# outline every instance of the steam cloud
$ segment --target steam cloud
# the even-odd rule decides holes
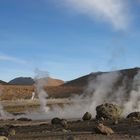
[[[37,68],[35,72],[36,73],[35,80],[35,84],[36,92],[38,96],[40,103],[40,108],[42,112],[47,113],[49,109],[46,105],[47,105],[47,99],[45,99],[49,96],[48,95],[44,89],[44,88],[46,85],[48,81],[48,79],[49,77],[47,72],[38,70]]]
[[[106,21],[111,23],[115,28],[115,29],[120,30],[125,30],[127,27],[129,22],[128,13],[128,5],[125,4],[129,1],[115,0],[61,0],[62,3],[69,6],[69,7],[74,9],[78,11],[78,12],[88,16],[92,18],[93,19],[97,19]]]
[[[100,75],[97,75],[97,77],[93,79],[90,79],[89,82],[88,86],[84,93],[80,96],[73,96],[70,98],[71,104],[66,104],[62,107],[55,105],[50,108],[52,109],[50,109],[45,105],[47,104],[46,99],[46,94],[44,90],[42,90],[43,88],[44,80],[38,82],[39,77],[37,76],[36,84],[37,86],[37,90],[39,97],[41,105],[41,109],[42,113],[38,112],[35,112],[27,113],[27,116],[35,120],[38,119],[51,119],[54,117],[58,117],[70,119],[75,118],[81,118],[85,112],[90,111],[94,117],[96,114],[96,106],[106,102],[113,103],[119,105],[123,108],[123,116],[125,116],[129,113],[135,111],[140,111],[140,71],[138,71],[138,72],[133,79],[132,84],[132,86],[129,92],[127,90],[126,85],[128,81],[129,80],[125,77],[120,85],[116,88],[119,79],[121,78],[122,74],[121,72],[114,72],[116,71],[109,73],[104,73]]]

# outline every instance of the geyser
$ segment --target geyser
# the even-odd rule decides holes
[[[47,113],[49,109],[50,108],[46,106],[47,104],[47,99],[48,95],[44,89],[47,84],[49,76],[47,72],[38,70],[37,68],[35,71],[36,75],[34,79],[35,81],[35,87],[36,91],[35,91],[38,96],[40,104],[40,108],[41,112],[46,113]]]
[[[91,79],[90,78],[89,83],[85,91],[82,95],[78,95],[70,97],[71,104],[64,104],[63,108],[57,105],[53,105],[50,110],[46,105],[47,103],[46,97],[48,96],[45,91],[43,86],[47,79],[41,78],[44,77],[44,73],[43,76],[41,71],[41,77],[40,75],[40,71],[37,75],[35,79],[36,83],[36,88],[40,102],[42,114],[36,112],[32,113],[28,113],[28,116],[32,119],[51,119],[55,117],[70,119],[75,118],[81,118],[85,112],[90,112],[95,118],[96,112],[96,106],[97,106],[104,103],[112,103],[121,106],[123,110],[123,116],[125,116],[129,113],[133,111],[140,111],[140,72],[138,71],[137,73],[131,80],[131,87],[128,92],[128,90],[127,83],[130,82],[128,78],[125,76],[119,71],[115,71],[113,72],[100,74],[95,77],[97,78]],[[118,82],[123,76],[122,82],[119,86]],[[47,76],[48,78],[48,73]]]

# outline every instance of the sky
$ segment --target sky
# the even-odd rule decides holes
[[[8,81],[16,77],[22,76],[25,77],[34,77],[36,68],[44,71],[48,71],[51,77],[61,79],[65,81],[71,80],[90,73],[100,71],[109,71],[119,69],[131,68],[140,66],[140,25],[140,0],[65,0],[21,0],[23,1],[15,0],[0,0],[0,80]]]

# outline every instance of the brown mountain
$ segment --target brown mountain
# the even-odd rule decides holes
[[[98,77],[96,76],[99,76],[103,74],[109,74],[117,72],[120,74],[118,81],[117,80],[118,85],[120,85],[124,82],[122,81],[127,81],[127,84],[130,84],[134,78],[138,73],[140,70],[140,68],[136,67],[137,68],[127,69],[122,70],[107,72],[101,72],[91,73],[87,75],[81,77],[67,82],[62,85],[63,86],[74,86],[78,87],[76,86],[86,87],[88,85],[91,80],[95,81],[94,80]]]
[[[27,85],[25,86],[33,85],[35,82],[33,78],[29,77],[19,77],[17,78],[16,78],[10,81],[9,82],[10,85]],[[47,85],[48,86],[58,86],[63,84],[64,82],[64,81],[57,79],[49,78]]]
[[[0,85],[7,85],[8,83],[4,81],[0,80]]]
[[[103,74],[109,74],[113,75],[115,74],[114,72],[120,73],[119,74],[119,76],[117,80],[113,84],[111,88],[113,88],[113,91],[118,90],[122,85],[125,93],[122,93],[128,96],[128,94],[131,90],[133,85],[133,80],[139,80],[136,84],[140,84],[140,75],[139,74],[136,79],[136,75],[140,72],[140,68],[134,68],[130,69],[127,69],[110,72],[103,72],[91,73],[87,75],[81,77],[67,82],[63,84],[62,85],[63,81],[54,79],[51,79],[49,84],[50,85],[45,87],[46,90],[49,95],[49,97],[58,98],[71,97],[69,96],[76,94],[80,94],[78,95],[85,93],[86,95],[91,93],[89,92],[91,91],[86,90],[90,81],[92,80],[93,88],[97,78],[99,75],[99,77]],[[2,99],[7,99],[7,100],[15,98],[20,99],[24,98],[26,99],[30,99],[32,95],[33,89],[34,91],[34,86],[22,86],[12,85],[10,86],[8,85],[4,86],[4,93]],[[106,82],[107,78],[103,81]],[[55,85],[59,85],[60,83],[60,87]],[[92,94],[93,92],[95,90],[92,90]],[[16,84],[18,84],[17,82]]]
[[[137,68],[127,69],[122,70],[107,72],[101,72],[91,73],[82,77],[75,79],[71,81],[69,81],[63,84],[62,86],[67,87],[80,87],[84,89],[86,89],[89,84],[91,84],[91,80],[94,87],[94,83],[95,85],[97,81],[96,82],[97,77],[102,75],[105,74],[112,74],[113,77],[113,74],[118,73],[119,75],[112,88],[115,90],[116,90],[120,87],[121,87],[122,85],[126,92],[129,92],[132,88],[133,84],[133,80],[137,77],[134,77],[140,72],[140,68],[136,67]],[[104,82],[106,82],[105,79]],[[140,84],[140,81],[139,82]]]

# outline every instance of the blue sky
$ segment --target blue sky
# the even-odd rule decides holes
[[[30,76],[34,77],[34,70],[37,68],[48,71],[51,77],[63,79],[63,80],[67,81],[92,72],[101,71],[111,71],[109,70],[128,68],[140,66],[140,45],[140,1],[138,0],[133,1],[129,0],[105,0],[94,0],[21,0],[23,1],[15,0],[0,0],[0,75],[0,79],[7,81],[19,76]]]

